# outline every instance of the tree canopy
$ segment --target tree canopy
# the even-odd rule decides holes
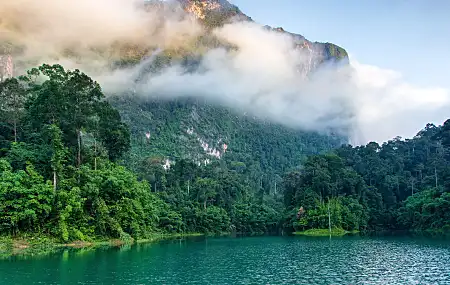
[[[330,222],[333,227],[364,232],[384,230],[445,231],[450,230],[450,119],[441,126],[429,124],[412,139],[396,138],[381,145],[372,142],[364,146],[338,146],[342,138],[298,131],[244,117],[238,117],[231,112],[192,100],[165,102],[131,100],[105,96],[99,84],[79,70],[65,70],[61,65],[42,65],[17,78],[8,79],[0,83],[0,233],[16,236],[26,234],[49,235],[62,241],[103,239],[108,238],[134,239],[144,238],[156,233],[182,233],[193,232],[212,233],[235,232],[249,234],[327,228]],[[206,159],[203,148],[225,146],[231,147],[207,151],[220,156]],[[149,134],[147,138],[142,136],[143,130]],[[195,131],[189,127],[196,122]]]

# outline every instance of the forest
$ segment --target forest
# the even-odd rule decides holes
[[[162,167],[162,158],[170,153],[171,136],[162,137],[149,151],[134,135],[136,126],[122,118],[132,116],[134,110],[120,100],[106,97],[98,83],[79,70],[66,70],[62,66],[45,64],[28,71],[26,75],[0,82],[0,235],[13,237],[28,236],[48,236],[62,242],[75,241],[93,241],[103,239],[144,239],[156,233],[172,234],[191,233],[220,234],[224,233],[257,234],[299,231],[328,228],[328,208],[333,228],[364,233],[395,230],[445,232],[450,230],[450,120],[439,126],[429,124],[412,139],[395,138],[381,145],[373,142],[363,146],[340,145],[338,138],[311,135],[299,152],[294,152],[291,146],[299,143],[279,126],[276,130],[288,143],[273,143],[270,138],[258,138],[265,124],[246,124],[246,134],[256,147],[244,150],[245,145],[207,163],[199,163],[190,157],[175,153],[170,154],[174,162],[168,170]],[[164,112],[157,119],[167,122],[178,108],[165,102]]]

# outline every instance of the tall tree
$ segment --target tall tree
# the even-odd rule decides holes
[[[91,79],[90,77],[76,69],[75,71],[66,70],[60,65],[50,65],[44,64],[38,68],[41,75],[45,76],[45,81],[34,89],[33,99],[28,106],[28,118],[35,130],[40,131],[47,124],[55,124],[59,126],[64,135],[64,140],[72,147],[76,150],[76,163],[79,167],[82,162],[81,154],[82,142],[82,130],[89,131],[93,126],[93,119],[97,112],[97,106],[104,97],[99,84]]]
[[[98,133],[103,144],[106,149],[107,149],[109,157],[112,161],[115,161],[121,157],[125,152],[129,150],[131,145],[130,138],[130,132],[128,126],[121,121],[121,117],[118,111],[111,106],[108,102],[101,102],[97,108],[97,115],[99,119],[98,126]]]
[[[62,173],[66,159],[67,149],[64,145],[62,141],[62,133],[58,126],[54,124],[47,126],[47,135],[51,145],[50,149],[52,153],[51,156],[51,166],[53,173],[53,185],[54,191],[56,191],[60,178],[61,180]]]
[[[26,98],[27,93],[23,85],[20,81],[15,78],[11,78],[4,81],[0,83],[0,114],[2,117],[2,121],[7,122],[12,125],[13,134],[14,138],[14,142],[18,142],[18,125],[20,120],[24,113],[24,105]]]

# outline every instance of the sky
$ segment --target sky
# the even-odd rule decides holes
[[[449,48],[450,44],[450,18],[448,14],[450,7],[450,1],[442,0],[429,1],[425,0],[346,0],[342,1],[330,0],[313,1],[295,0],[277,0],[275,5],[273,0],[232,0],[231,2],[259,23],[282,27],[291,32],[299,33],[312,41],[331,42],[343,47],[351,54],[361,62],[401,72],[405,78],[421,86],[434,86],[439,85],[450,88],[450,81],[448,77],[447,68],[450,64]]]
[[[398,136],[405,138],[412,137],[428,123],[441,124],[450,116],[450,81],[447,77],[450,58],[446,52],[450,44],[450,19],[447,15],[450,7],[450,0],[308,0],[229,0],[258,23],[236,23],[213,30],[216,36],[239,47],[239,52],[226,52],[222,49],[213,49],[203,56],[202,64],[208,72],[195,74],[180,72],[178,65],[167,69],[161,76],[153,77],[140,86],[142,94],[164,94],[172,96],[200,95],[259,113],[277,122],[303,129],[323,130],[323,122],[330,127],[352,124],[351,144],[364,144],[370,141],[383,142]],[[203,30],[193,18],[181,18],[169,9],[164,16],[143,14],[131,0],[39,0],[0,0],[1,21],[0,34],[26,47],[23,57],[32,62],[61,58],[60,63],[69,68],[78,67],[115,91],[135,85],[134,77],[141,69],[113,71],[109,70],[109,59],[91,48],[106,47],[119,41],[146,46],[156,45],[162,49],[177,49],[198,36]],[[303,35],[311,41],[330,42],[345,48],[349,54],[353,75],[346,80],[334,80],[340,75],[320,70],[320,76],[310,77],[306,80],[299,80],[296,72],[298,67],[306,58],[292,48],[291,38],[283,34],[269,32],[260,27],[265,24]],[[66,46],[80,56],[76,62],[64,56]],[[356,116],[343,118],[331,116],[349,112]],[[322,120],[330,117],[334,120]]]
[[[276,27],[280,26],[288,31],[301,34],[311,41],[331,42],[345,48],[350,55],[351,62],[360,70],[362,75],[370,77],[363,79],[374,85],[378,85],[378,91],[370,95],[361,95],[365,99],[364,111],[374,113],[371,123],[365,121],[365,136],[364,141],[373,140],[381,142],[396,136],[411,137],[429,122],[440,124],[450,115],[450,81],[448,77],[450,37],[450,18],[447,13],[450,9],[450,1],[442,0],[429,1],[425,0],[347,0],[343,1],[329,0],[314,1],[294,0],[230,0],[256,22]],[[384,129],[372,135],[366,129],[380,128]]]

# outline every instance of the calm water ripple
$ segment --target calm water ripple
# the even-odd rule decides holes
[[[67,250],[61,253],[39,258],[26,259],[14,258],[8,261],[0,261],[0,284],[184,284],[450,284],[450,242],[429,239],[399,238],[364,238],[356,237],[334,238],[276,237],[256,237],[254,238],[223,238],[184,240],[101,250]]]

